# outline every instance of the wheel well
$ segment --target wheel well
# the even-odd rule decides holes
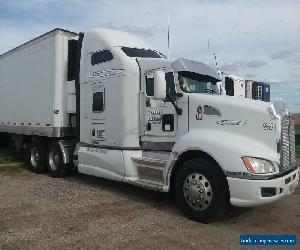
[[[172,170],[170,178],[170,191],[172,194],[174,190],[175,178],[180,167],[183,163],[189,160],[196,158],[203,158],[208,160],[215,164],[217,166],[218,166],[220,173],[224,178],[223,178],[226,183],[225,183],[228,190],[229,192],[229,189],[226,177],[221,167],[217,161],[210,155],[200,150],[190,150],[181,154],[175,164]]]

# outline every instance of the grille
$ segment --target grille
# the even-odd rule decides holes
[[[293,117],[289,115],[282,118],[281,125],[281,160],[280,158],[281,164],[281,172],[285,172],[295,167],[296,167],[295,146],[295,136],[294,121]]]

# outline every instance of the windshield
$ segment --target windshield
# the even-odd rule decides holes
[[[212,77],[208,76],[206,76],[191,72],[179,72],[178,74],[178,78],[180,86],[182,90],[183,91],[189,93],[202,93],[219,94],[219,90],[217,84],[218,80]]]
[[[122,47],[121,49],[127,56],[132,57],[149,58],[165,58],[165,56],[161,53],[160,52],[148,49],[133,48],[127,47]]]

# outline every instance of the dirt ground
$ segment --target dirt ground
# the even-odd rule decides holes
[[[295,124],[300,124],[300,113],[297,113],[293,114],[295,120]]]
[[[299,243],[300,229],[300,188],[298,187],[294,194],[279,201],[262,207],[254,208],[231,208],[225,217],[220,221],[206,225],[189,220],[180,213],[173,201],[168,195],[145,190],[125,184],[109,181],[99,178],[75,174],[67,178],[61,179],[53,179],[46,175],[37,175],[23,168],[23,163],[15,159],[13,151],[0,149],[0,249],[245,249],[239,245],[239,234],[297,234]]]

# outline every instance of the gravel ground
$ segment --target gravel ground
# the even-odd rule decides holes
[[[192,221],[184,217],[179,211],[173,201],[168,195],[145,190],[125,184],[109,181],[99,178],[75,174],[65,179],[53,179],[46,175],[37,175],[23,168],[23,163],[16,160],[12,161],[13,152],[5,150],[0,150],[0,249],[128,249],[242,249],[246,247],[239,247],[239,234],[297,234],[299,242],[300,230],[300,188],[298,187],[294,194],[279,201],[262,207],[242,209],[238,208],[231,208],[225,217],[220,221],[207,225]]]

